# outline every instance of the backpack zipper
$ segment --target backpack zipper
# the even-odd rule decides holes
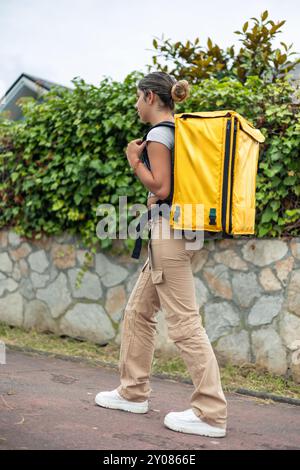
[[[231,179],[230,198],[230,206],[229,225],[229,234],[231,234],[232,230],[232,197],[233,191],[234,171],[235,154],[236,150],[236,143],[237,125],[237,121],[238,120],[234,119],[234,129],[233,142],[233,146],[231,164]]]
[[[182,119],[192,118],[205,119],[212,118],[212,119],[224,117],[230,117],[231,115],[231,113],[228,113],[223,116],[200,116],[189,114],[184,114],[179,118]]]
[[[222,228],[223,232],[226,232],[226,219],[228,192],[228,172],[230,156],[230,148],[231,126],[231,119],[227,119],[226,130],[225,146],[224,167],[223,177],[222,200]]]

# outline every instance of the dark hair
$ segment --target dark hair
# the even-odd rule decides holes
[[[174,110],[175,106],[174,103],[184,101],[189,95],[189,85],[187,80],[181,80],[177,81],[174,77],[164,72],[152,72],[147,75],[139,81],[137,85],[138,89],[144,92],[145,97],[147,96],[150,90],[159,96],[163,104],[163,108],[168,108]]]

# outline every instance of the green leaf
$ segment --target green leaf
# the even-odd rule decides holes
[[[75,200],[76,205],[79,205],[82,200],[82,196],[80,194],[76,193],[75,192],[74,198],[74,202]]]
[[[52,210],[57,211],[61,209],[64,205],[64,201],[62,200],[57,200],[52,206]]]
[[[266,223],[271,221],[274,215],[274,213],[271,207],[267,207],[267,208],[263,213],[262,218],[261,216],[261,221],[262,223]]]
[[[268,225],[266,226],[260,226],[258,232],[258,237],[263,237],[267,234],[269,233],[271,227]]]
[[[289,185],[294,185],[297,180],[297,176],[295,175],[293,176],[288,176],[284,178],[283,183],[286,185],[291,186]]]
[[[243,25],[243,29],[242,27],[244,33],[247,31],[249,23],[247,22]]]
[[[276,200],[272,201],[271,201],[270,205],[273,211],[276,212],[280,207],[280,201]]]

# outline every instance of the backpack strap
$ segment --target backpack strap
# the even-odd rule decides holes
[[[159,123],[158,123],[150,128],[144,136],[142,140],[143,143],[146,139],[149,132],[153,129],[160,126],[164,127],[168,127],[175,130],[175,125],[173,122],[167,121],[163,121]],[[150,162],[148,156],[148,154],[146,146],[145,146],[142,153],[142,162],[145,163],[145,164],[150,171],[151,169]]]
[[[164,203],[171,206],[171,202],[173,197],[173,176],[174,168],[173,159],[172,157],[171,167],[172,171],[171,180],[171,191],[169,197],[165,200],[159,200],[155,203],[155,207],[149,209],[142,215],[138,224],[137,223],[136,232],[138,235],[136,239],[134,247],[131,257],[137,259],[139,258],[142,246],[142,240],[141,236],[143,232],[145,226],[151,218],[153,218],[159,214],[163,216],[163,212],[160,208],[160,204]],[[142,142],[146,140],[148,134],[152,129],[160,126],[175,129],[175,123],[168,121],[163,121],[151,127],[143,137]],[[150,162],[148,156],[147,150],[145,145],[142,155],[142,162],[146,165],[149,170],[151,170]],[[151,228],[148,231],[148,237],[151,238]]]
[[[135,243],[133,251],[131,257],[137,259],[139,259],[142,246],[142,240],[141,236],[143,232],[145,226],[148,222],[150,219],[154,219],[156,216],[161,215],[163,216],[164,214],[163,210],[160,208],[160,204],[164,201],[160,200],[159,200],[155,203],[153,208],[149,208],[146,212],[143,213],[136,227],[136,233],[138,233],[138,235],[135,241]],[[148,237],[150,240],[151,236],[151,229],[148,229]]]

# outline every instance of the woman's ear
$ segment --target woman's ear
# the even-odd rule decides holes
[[[147,98],[148,96],[149,98],[149,104],[152,104],[154,101],[154,92],[151,90],[147,90],[146,93],[147,93],[146,96],[146,100]]]

